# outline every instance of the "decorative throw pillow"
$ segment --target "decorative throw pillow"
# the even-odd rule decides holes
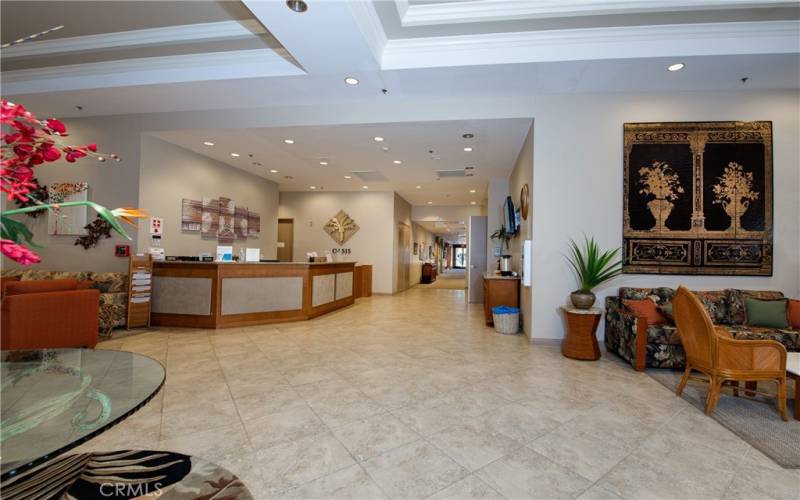
[[[787,317],[789,325],[793,329],[800,330],[800,300],[793,299],[789,299],[787,305]]]
[[[80,290],[91,289],[97,288],[94,286],[95,282],[91,280],[83,280],[78,282],[76,290]]]
[[[758,326],[774,328],[788,328],[787,311],[787,300],[762,300],[745,298],[745,302],[747,311],[747,324],[753,326]]]
[[[662,314],[658,310],[654,301],[649,299],[643,299],[641,300],[623,300],[623,302],[627,308],[631,310],[636,316],[645,317],[649,326],[666,324],[666,320]]]
[[[668,320],[674,324],[674,319],[673,306],[671,302],[667,303],[658,307],[659,312]]]

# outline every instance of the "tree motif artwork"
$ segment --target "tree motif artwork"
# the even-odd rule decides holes
[[[751,201],[759,200],[759,193],[752,190],[754,177],[752,172],[745,172],[743,166],[731,161],[726,168],[722,176],[717,177],[718,183],[713,185],[714,199],[713,204],[720,204],[731,219],[731,224],[735,231],[741,227],[741,218],[748,209]]]
[[[650,167],[643,167],[639,169],[640,178],[639,183],[641,187],[638,193],[655,197],[646,204],[656,221],[654,228],[659,231],[669,231],[664,222],[669,216],[674,206],[672,202],[685,192],[681,185],[677,174],[664,162],[654,161]]]
[[[623,273],[660,274],[772,276],[773,179],[772,174],[772,122],[712,122],[624,123],[623,188]]]
[[[348,214],[342,210],[341,210],[325,224],[324,229],[335,242],[340,246],[349,240],[360,228]]]

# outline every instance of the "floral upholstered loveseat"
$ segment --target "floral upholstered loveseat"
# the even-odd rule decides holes
[[[5,269],[0,274],[3,278],[10,278],[19,277],[21,281],[35,280],[72,279],[83,281],[89,280],[94,282],[92,286],[100,290],[99,332],[102,337],[108,336],[113,328],[125,326],[127,320],[128,278],[127,273],[115,272],[68,272],[39,270]]]
[[[685,353],[673,322],[660,325],[649,325],[644,317],[638,317],[624,305],[623,300],[634,300],[651,299],[659,306],[669,304],[675,291],[670,288],[641,288],[621,287],[617,296],[606,297],[605,344],[608,352],[613,352],[627,361],[637,370],[642,370],[646,367],[655,367],[681,369],[685,367]],[[724,326],[735,339],[769,339],[778,341],[786,347],[787,351],[800,351],[800,330],[779,329],[747,325],[745,298],[772,300],[783,298],[783,293],[776,291],[757,291],[733,289],[715,291],[695,291],[715,324]]]

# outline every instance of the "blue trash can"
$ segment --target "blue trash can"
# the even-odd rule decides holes
[[[514,307],[504,306],[497,306],[492,308],[493,320],[495,329],[498,333],[505,334],[516,334],[519,330],[519,309]]]

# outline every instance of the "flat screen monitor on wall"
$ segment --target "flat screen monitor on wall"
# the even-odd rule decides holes
[[[518,231],[518,228],[516,222],[515,210],[512,198],[508,196],[504,205],[503,213],[504,221],[506,229],[509,233],[514,234]]]

